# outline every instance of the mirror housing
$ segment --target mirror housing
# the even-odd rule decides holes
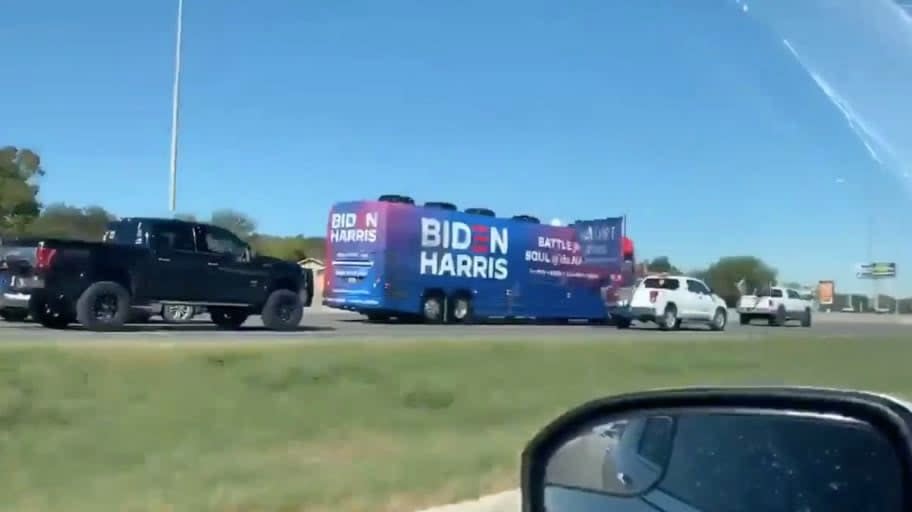
[[[764,452],[765,460],[798,462],[788,468],[818,467],[821,452],[851,453],[844,445],[845,424],[852,427],[853,445],[848,447],[858,449],[859,443],[878,447],[881,464],[874,466],[879,474],[886,470],[889,478],[862,482],[852,481],[851,492],[866,492],[862,499],[884,496],[875,484],[888,485],[890,504],[879,512],[898,512],[912,509],[912,412],[908,403],[887,396],[864,392],[798,387],[708,387],[661,390],[620,395],[588,402],[565,413],[542,429],[527,445],[522,455],[521,484],[523,512],[587,512],[594,510],[638,510],[650,503],[660,510],[702,510],[666,501],[673,492],[661,492],[666,478],[727,489],[723,477],[715,482],[705,458],[707,449],[715,456],[742,460],[742,443],[728,443],[728,450],[710,450],[709,442],[685,443],[682,439],[685,423],[698,424],[689,432],[703,432],[721,418],[737,418],[735,429],[748,441],[743,446],[769,448],[767,436],[771,432],[793,438],[785,450]],[[640,449],[632,456],[625,446],[633,446],[646,421],[658,420],[652,427],[653,452],[665,455],[664,462],[649,464],[650,459],[662,459],[662,455],[643,459]],[[695,466],[692,473],[665,474],[675,454],[686,459],[701,449],[704,463]],[[809,490],[799,488],[800,477],[785,479],[777,476],[784,490],[776,495],[800,493],[804,499]],[[824,444],[825,450],[801,450],[800,434]],[[772,464],[753,462],[732,467],[765,470],[770,475]],[[747,511],[779,512],[759,503]],[[832,492],[825,486],[816,485],[810,490],[822,495]],[[787,423],[803,420],[804,434]],[[576,449],[576,455],[561,460],[560,454]],[[726,429],[718,428],[713,432],[732,432],[730,420]],[[738,482],[753,482],[753,475]],[[595,493],[591,485],[602,486]],[[683,445],[691,450],[676,450]],[[666,446],[664,452],[654,446]],[[728,478],[730,473],[718,472]]]

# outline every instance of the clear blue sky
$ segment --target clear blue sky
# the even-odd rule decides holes
[[[322,234],[331,202],[394,192],[466,206],[488,206],[503,214],[528,212],[545,218],[589,218],[627,213],[640,256],[668,255],[686,269],[702,266],[722,255],[757,254],[782,270],[782,277],[810,282],[832,277],[840,290],[869,290],[854,278],[853,264],[865,260],[866,218],[873,216],[873,258],[898,261],[904,292],[912,294],[912,242],[909,237],[910,179],[903,176],[912,161],[912,109],[908,89],[912,73],[911,24],[892,3],[864,0],[866,16],[858,23],[862,0],[847,0],[837,9],[825,1],[770,0],[747,6],[734,0],[613,2],[582,0],[561,3],[526,0],[439,2],[262,0],[185,0],[185,46],[178,210],[203,215],[218,207],[233,207],[253,215],[267,232]],[[48,174],[41,189],[43,201],[100,205],[120,214],[167,215],[169,131],[176,0],[35,0],[7,4],[0,26],[6,42],[0,50],[5,65],[0,142],[32,147],[42,153]],[[829,89],[855,118],[852,124],[824,91]]]

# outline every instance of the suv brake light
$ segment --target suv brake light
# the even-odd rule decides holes
[[[656,290],[652,290],[651,292],[650,290],[649,299],[651,303],[652,303],[656,302],[658,295],[658,291]]]
[[[43,246],[39,246],[36,250],[36,269],[41,270],[49,268],[56,254],[56,249],[48,248]]]

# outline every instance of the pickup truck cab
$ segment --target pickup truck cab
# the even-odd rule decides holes
[[[723,331],[727,324],[727,308],[724,300],[713,292],[702,280],[692,277],[680,275],[652,274],[641,279],[634,289],[628,307],[618,310],[615,314],[615,325],[621,329],[630,327],[632,321],[654,322],[663,330],[679,329],[683,321],[707,324],[713,330]]]
[[[765,319],[771,326],[783,326],[787,321],[794,320],[800,321],[803,327],[811,327],[813,302],[805,298],[795,289],[774,286],[766,288],[754,294],[744,295],[739,299],[737,310],[739,314],[741,324],[746,325],[755,319]]]
[[[251,247],[227,230],[215,226],[172,219],[148,218],[128,218],[110,223],[102,242],[49,239],[41,240],[35,249],[33,275],[18,292],[29,294],[29,312],[33,318],[47,327],[63,328],[75,321],[90,330],[116,330],[126,324],[132,307],[176,304],[207,307],[213,322],[221,328],[238,329],[249,316],[259,314],[267,328],[275,330],[291,330],[297,328],[303,314],[302,307],[311,305],[313,289],[312,274],[294,263],[256,255]]]

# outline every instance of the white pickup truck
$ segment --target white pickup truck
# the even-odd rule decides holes
[[[628,306],[618,309],[613,315],[617,327],[621,329],[630,327],[632,321],[647,322],[654,322],[663,330],[678,329],[684,321],[707,324],[712,330],[723,331],[727,324],[727,309],[724,300],[717,295],[702,281],[692,277],[680,275],[654,274],[647,276],[638,283],[634,289]]]
[[[741,324],[746,325],[755,319],[766,319],[769,325],[776,326],[783,326],[788,321],[795,320],[800,321],[803,327],[811,327],[813,303],[802,297],[798,291],[790,288],[780,287],[770,287],[755,294],[743,295],[739,300],[737,308]]]

